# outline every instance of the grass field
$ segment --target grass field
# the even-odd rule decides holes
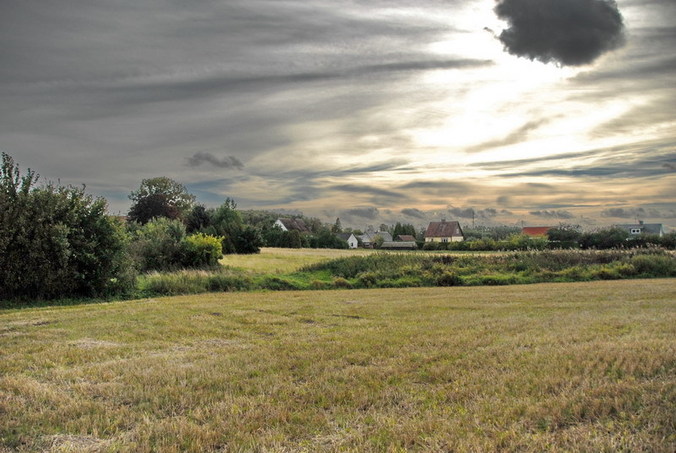
[[[358,256],[367,255],[378,251],[374,250],[364,249],[341,250],[337,249],[315,249],[267,248],[262,248],[260,254],[244,255],[226,255],[219,261],[224,265],[236,269],[265,274],[280,274],[296,271],[303,267],[338,258],[349,256]]]
[[[265,293],[223,293],[79,306],[1,311],[0,321],[0,451],[96,452],[263,451],[618,451],[673,452],[676,446],[676,279],[659,279],[496,287],[427,288]]]

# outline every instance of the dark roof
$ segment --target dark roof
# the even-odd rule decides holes
[[[366,243],[370,243],[374,241],[378,235],[386,242],[392,241],[392,235],[388,232],[381,231],[375,232],[371,231],[363,234],[361,237],[362,242]]]
[[[547,235],[548,231],[554,227],[540,226],[538,227],[523,227],[522,230],[522,234],[530,236],[543,236]]]
[[[335,236],[343,240],[348,241],[351,236],[353,236],[353,233],[339,233]],[[355,237],[356,239],[356,236]]]
[[[307,227],[302,219],[288,218],[280,218],[279,220],[284,226],[288,230],[296,230],[300,232],[310,232],[309,228]]]
[[[636,224],[625,224],[615,225],[616,227],[624,229],[628,231],[639,229],[641,232],[641,234],[653,234],[660,235],[664,232],[662,224],[652,224],[638,223]]]
[[[430,222],[425,234],[425,237],[464,237],[462,230],[458,221],[442,221],[440,222]]]
[[[413,241],[414,243],[416,240],[416,238],[412,235],[398,235],[395,240],[398,241],[402,241],[409,242]]]

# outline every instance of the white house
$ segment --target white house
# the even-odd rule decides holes
[[[340,233],[335,236],[347,242],[349,246],[350,249],[356,249],[358,246],[358,240],[356,236],[354,234],[350,233]]]
[[[632,236],[636,236],[644,234],[651,235],[657,235],[661,237],[664,235],[664,229],[662,224],[647,224],[640,220],[638,224],[623,224],[615,225],[615,227],[625,230]]]

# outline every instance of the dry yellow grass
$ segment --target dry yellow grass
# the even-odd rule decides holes
[[[274,273],[278,274],[292,272],[297,270],[305,266],[343,257],[368,254],[378,252],[374,250],[362,249],[343,250],[337,249],[309,249],[305,248],[301,249],[281,248],[262,248],[260,254],[244,255],[227,255],[220,261],[223,265],[235,268],[247,270],[252,272],[269,274]]]
[[[68,307],[0,311],[0,451],[196,451],[379,451],[621,451],[672,452],[676,446],[676,279],[496,287],[216,294]]]

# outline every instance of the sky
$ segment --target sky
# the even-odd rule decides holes
[[[676,4],[673,0],[387,0],[206,0],[197,2],[185,0],[1,0],[0,5],[0,150],[12,156],[22,169],[32,168],[45,180],[86,187],[87,193],[107,198],[111,214],[125,214],[131,205],[128,196],[146,177],[167,176],[185,185],[205,206],[218,206],[228,196],[242,209],[264,209],[303,214],[357,228],[399,222],[422,226],[435,219],[459,220],[463,225],[540,225],[579,224],[589,229],[642,220],[676,230]]]

